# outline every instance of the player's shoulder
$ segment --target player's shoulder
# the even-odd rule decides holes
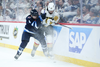
[[[43,8],[41,11],[41,13],[46,13],[47,12],[46,8]]]
[[[54,15],[58,16],[60,14],[58,12],[54,11]]]
[[[41,13],[44,13],[45,9],[43,8],[41,11]]]
[[[31,15],[29,15],[25,18],[28,20],[30,20],[32,18]]]

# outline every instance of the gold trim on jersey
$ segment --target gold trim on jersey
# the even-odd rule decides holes
[[[54,19],[50,17],[46,17],[45,23],[46,21],[46,24],[48,19],[52,19],[52,20]],[[52,23],[53,22],[50,22],[50,26]]]
[[[47,23],[47,20],[50,18],[46,18],[45,22]]]
[[[58,20],[58,16],[55,16],[54,19],[56,22]]]

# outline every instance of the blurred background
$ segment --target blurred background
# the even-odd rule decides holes
[[[25,21],[26,17],[26,16],[30,14],[30,10],[34,8],[36,8],[38,11],[40,15],[42,9],[47,7],[47,6],[49,2],[53,2],[55,3],[56,9],[55,11],[59,13],[60,17],[59,23],[74,23],[89,24],[100,24],[100,0],[0,0],[0,21]]]

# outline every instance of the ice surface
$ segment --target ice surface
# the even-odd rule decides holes
[[[17,51],[17,50],[10,49],[8,48],[0,47],[0,67],[84,67],[82,66],[77,65],[70,63],[64,62],[56,60],[53,60],[49,58],[35,55],[34,57],[31,57],[31,54],[23,52],[23,53],[19,58],[18,60],[15,60],[14,57]],[[54,63],[55,62],[57,63]]]

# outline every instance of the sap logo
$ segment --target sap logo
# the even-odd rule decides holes
[[[63,27],[53,26],[53,42],[55,45],[55,41],[56,42],[60,32],[62,28]]]
[[[73,30],[69,30],[69,50],[70,52],[79,53],[81,52],[90,34],[92,30],[91,28],[74,28],[73,26]]]
[[[82,49],[82,43],[83,45],[86,41],[86,34],[81,32],[80,33],[78,32],[77,31],[75,35],[75,32],[71,32],[70,35],[70,39],[72,42],[71,44],[70,42],[70,47],[74,47],[74,49],[77,45],[78,47],[78,48]],[[75,36],[75,39],[72,37]]]

